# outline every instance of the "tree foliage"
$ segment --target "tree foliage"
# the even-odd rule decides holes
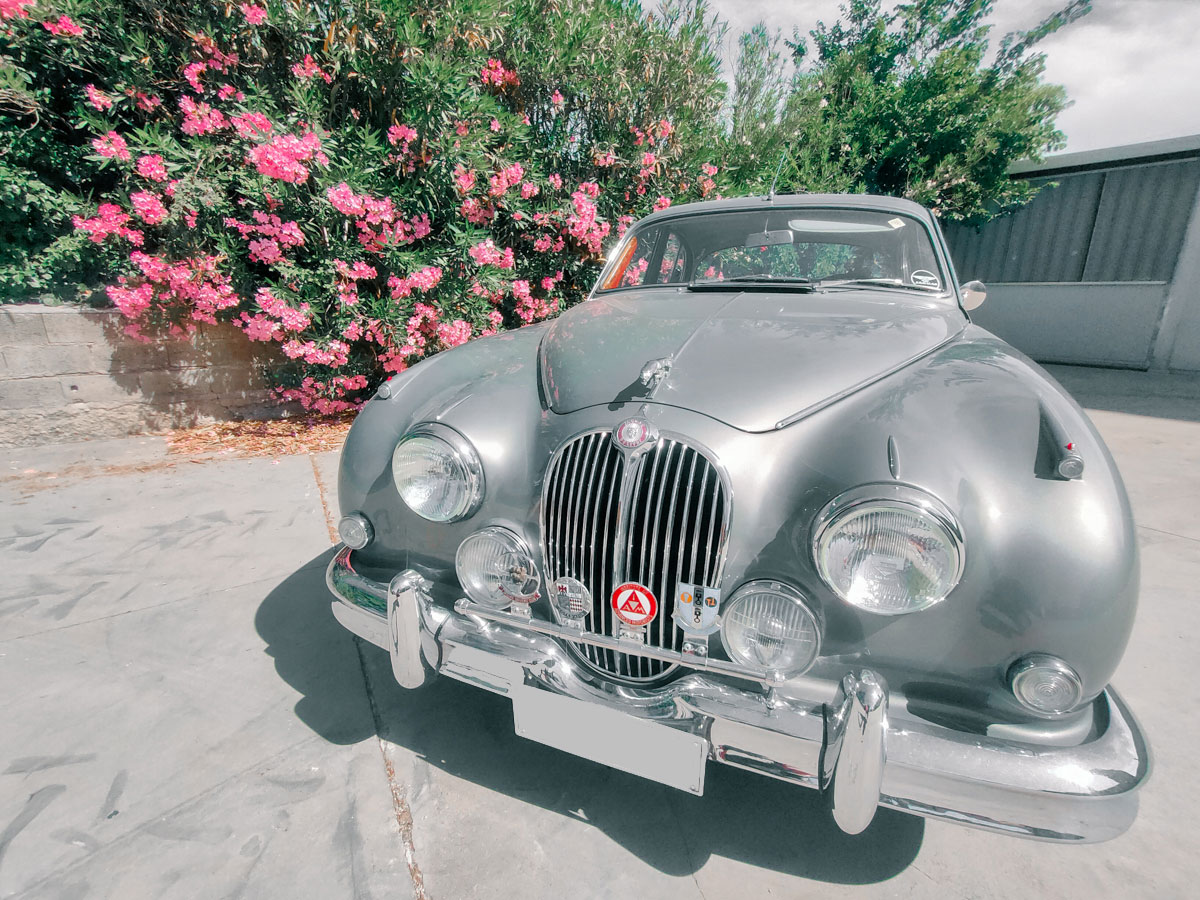
[[[1037,159],[1064,144],[1054,120],[1068,103],[1062,87],[1044,83],[1044,55],[1034,51],[1037,43],[1091,10],[1089,0],[1073,0],[1029,31],[1006,35],[989,61],[991,0],[912,0],[886,12],[879,0],[850,0],[832,26],[819,21],[805,39],[797,29],[787,43],[795,68],[786,98],[775,113],[759,113],[758,140],[738,147],[735,174],[747,181],[764,176],[763,155],[784,154],[781,184],[795,190],[863,191],[907,197],[930,207],[947,219],[984,218],[1029,200],[1034,190],[1026,183],[1007,178],[1007,167],[1017,159]],[[784,62],[761,50],[756,56],[743,53],[734,81],[733,109],[753,108],[757,93],[739,91],[740,84],[753,86],[777,79]],[[744,135],[755,131],[752,124],[735,118]],[[758,43],[768,46],[765,32]]]

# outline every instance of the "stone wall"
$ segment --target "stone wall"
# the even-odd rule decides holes
[[[270,400],[260,369],[268,348],[252,343],[232,326],[202,326],[192,339],[160,344],[143,344],[124,335],[122,317],[115,311],[0,305],[0,446],[32,445],[113,437],[221,420],[269,417],[279,410]]]

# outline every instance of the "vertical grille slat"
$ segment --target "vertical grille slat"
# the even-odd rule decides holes
[[[636,581],[652,589],[659,602],[659,614],[646,631],[647,642],[654,646],[678,650],[683,637],[672,618],[676,585],[681,581],[716,587],[722,574],[729,509],[726,485],[709,456],[680,437],[665,437],[637,456],[628,456],[615,445],[608,430],[595,430],[569,440],[556,451],[547,469],[543,487],[542,536],[547,585],[564,575],[579,579],[590,589],[594,603],[587,627],[598,633],[613,635],[617,623],[609,605],[613,589],[623,581]],[[581,658],[598,671],[635,682],[655,681],[669,675],[674,667],[662,661],[582,645],[572,646]]]

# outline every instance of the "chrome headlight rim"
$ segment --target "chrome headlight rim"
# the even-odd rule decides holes
[[[811,654],[804,665],[777,672],[788,678],[798,677],[810,669],[821,655],[823,632],[823,622],[815,607],[800,590],[787,583],[771,579],[756,579],[741,584],[721,605],[721,622],[720,635],[723,648],[730,659],[751,667],[762,668],[760,663],[746,658],[731,645],[726,629],[727,618],[737,604],[753,594],[771,593],[791,602],[800,608],[811,622],[815,636]]]
[[[1045,653],[1031,653],[1020,658],[1011,665],[1007,673],[1006,681],[1011,692],[1023,711],[1044,719],[1057,719],[1070,715],[1079,709],[1083,701],[1083,684],[1081,678],[1074,668],[1057,656]],[[1073,692],[1071,702],[1060,709],[1047,709],[1028,702],[1022,683],[1039,672],[1048,670],[1063,677],[1067,681]]]
[[[343,544],[355,550],[362,550],[374,540],[374,529],[370,520],[360,511],[354,511],[342,517],[339,521],[337,527],[337,533]]]
[[[514,529],[505,525],[493,524],[484,527],[470,533],[459,544],[455,554],[455,575],[463,591],[472,601],[492,609],[506,609],[514,603],[531,604],[539,598],[541,589],[541,573],[534,558],[528,542]],[[510,543],[513,550],[523,555],[530,563],[530,579],[533,583],[533,592],[519,595],[509,595],[501,589],[500,593],[505,598],[504,602],[498,603],[490,596],[485,597],[474,592],[460,574],[464,549],[472,540],[491,538],[500,543]]]
[[[858,610],[874,615],[890,617],[905,615],[931,608],[943,602],[957,587],[965,570],[966,548],[964,536],[957,517],[947,505],[928,491],[911,485],[881,482],[859,485],[834,497],[817,515],[812,526],[811,553],[818,574],[822,581],[839,599]],[[847,516],[865,507],[899,510],[910,513],[914,511],[931,519],[949,535],[956,559],[956,567],[943,594],[939,597],[901,609],[875,609],[862,606],[849,599],[835,584],[827,565],[827,556],[822,545],[825,537]]]
[[[475,514],[482,503],[486,490],[483,466],[476,450],[469,440],[455,429],[442,423],[427,422],[418,424],[404,433],[392,451],[392,481],[397,493],[408,509],[425,520],[437,524],[449,524],[462,521]],[[449,447],[454,459],[466,476],[467,500],[449,519],[432,518],[411,506],[405,498],[396,477],[394,464],[396,455],[405,444],[416,438],[436,439]]]

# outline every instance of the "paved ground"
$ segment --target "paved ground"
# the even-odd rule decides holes
[[[1091,410],[1129,482],[1143,547],[1143,594],[1134,639],[1116,680],[1152,738],[1158,766],[1132,831],[1107,845],[1072,847],[1031,843],[882,812],[865,835],[849,839],[835,830],[811,793],[720,766],[710,767],[706,797],[693,798],[515,738],[508,701],[445,679],[416,694],[395,686],[382,651],[357,643],[331,619],[321,576],[331,542],[326,512],[334,506],[334,455],[194,462],[167,456],[162,439],[149,438],[0,452],[0,824],[0,897],[44,898],[277,897],[591,898],[864,897],[1196,896],[1199,789],[1193,758],[1200,736],[1197,694],[1190,686],[1200,625],[1200,380],[1060,368],[1055,372]]]

